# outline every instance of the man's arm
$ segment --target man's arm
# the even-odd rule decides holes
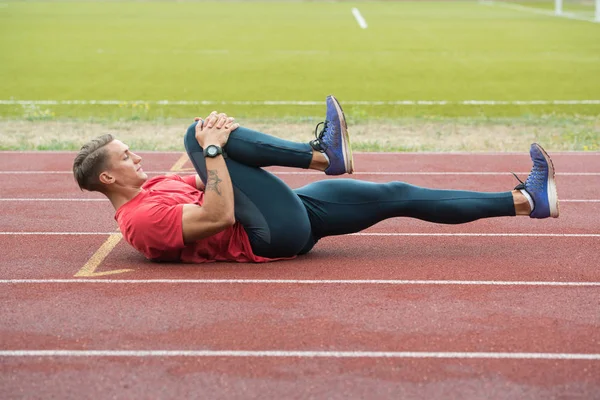
[[[202,206],[188,204],[183,206],[182,226],[184,243],[190,243],[211,236],[222,231],[235,223],[233,190],[228,170],[224,159],[222,155],[212,158],[206,156],[207,180],[204,198],[204,202]],[[223,147],[227,142],[230,132],[236,129],[239,125],[233,123],[233,119],[223,114],[212,113],[204,123],[196,125],[196,138],[201,147],[205,148],[210,145],[217,145]],[[201,182],[197,176],[196,182]]]

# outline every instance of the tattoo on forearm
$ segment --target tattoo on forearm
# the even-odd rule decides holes
[[[220,184],[223,180],[219,178],[217,170],[208,170],[208,177],[205,189],[205,191],[212,190],[214,190],[220,197],[221,195],[221,191],[219,187],[219,182]]]

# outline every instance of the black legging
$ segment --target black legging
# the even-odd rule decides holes
[[[350,179],[334,179],[315,182],[295,190],[290,189],[281,179],[260,168],[275,165],[308,169],[312,159],[312,147],[307,143],[294,143],[245,128],[240,127],[231,134],[225,147],[227,167],[233,184],[236,220],[241,223],[248,235],[255,255],[272,258],[285,257],[306,253],[323,237],[358,232],[390,217],[412,217],[432,222],[448,224],[461,224],[482,218],[515,215],[512,192],[490,193],[463,191],[427,189],[396,181],[382,184]],[[206,167],[202,149],[195,139],[195,123],[188,128],[184,142],[187,153],[202,181],[206,184]]]

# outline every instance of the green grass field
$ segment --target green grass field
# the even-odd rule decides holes
[[[402,117],[508,117],[600,115],[600,105],[460,105],[461,100],[569,100],[600,99],[600,25],[528,13],[470,2],[360,2],[356,3],[278,2],[3,2],[0,11],[0,100],[118,100],[124,103],[111,105],[36,105],[0,104],[0,118],[47,119],[73,118],[98,120],[183,118],[219,109],[239,117],[313,117],[323,115],[322,105],[264,105],[263,101],[322,101],[329,92],[337,95],[351,119],[392,119]],[[445,105],[378,105],[351,103],[400,100],[447,100]],[[156,100],[225,102],[221,104],[193,105],[157,105]],[[361,30],[350,11],[357,6],[370,27]]]

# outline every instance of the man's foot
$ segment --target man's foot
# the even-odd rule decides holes
[[[557,218],[559,215],[559,205],[555,179],[555,174],[552,161],[549,156],[539,144],[533,143],[530,149],[530,155],[533,162],[533,167],[526,181],[522,182],[517,176],[517,178],[521,183],[515,189],[527,192],[533,201],[533,209],[529,216],[532,218],[545,218],[552,217]]]
[[[341,107],[335,96],[328,96],[326,101],[327,109],[326,120],[318,124],[315,133],[316,139],[311,141],[310,144],[314,150],[322,152],[326,154],[329,160],[329,165],[325,172],[328,175],[340,175],[346,173],[350,174],[354,172],[352,152],[345,118]],[[322,123],[323,129],[317,133],[318,128]]]

